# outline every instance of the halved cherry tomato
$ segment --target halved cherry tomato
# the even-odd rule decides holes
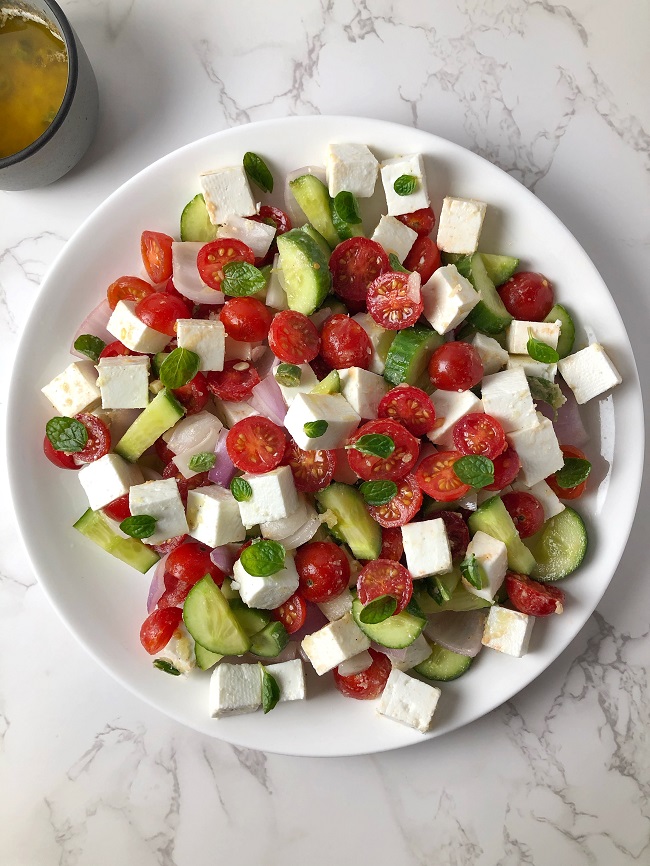
[[[249,416],[236,423],[228,433],[226,441],[226,449],[232,461],[237,467],[245,472],[256,473],[263,473],[275,469],[282,461],[286,447],[286,438],[284,430],[265,417],[261,416]]]
[[[46,457],[51,463],[59,468],[65,469],[78,470],[81,468],[81,464],[76,464],[73,453],[68,453],[54,449],[52,444],[46,435],[43,442],[43,450]]]
[[[558,485],[554,474],[546,478],[546,482],[558,497],[565,500],[573,500],[582,496],[586,489],[587,484],[586,480],[571,488],[562,488]],[[585,454],[579,449],[573,446],[566,446],[562,445],[561,450],[565,458],[571,458],[586,459]]]
[[[143,354],[143,353],[136,352],[123,345],[119,340],[108,343],[100,353],[98,358],[106,358],[122,356],[135,356]]]
[[[153,549],[161,558],[175,550],[187,541],[189,540],[189,536],[185,534],[167,540],[156,545],[147,545]]]
[[[422,493],[413,473],[397,482],[398,489],[396,495],[386,504],[379,506],[368,506],[368,510],[373,519],[383,527],[387,528],[404,526],[414,518],[422,504]]]
[[[181,300],[185,303],[188,303],[188,299],[181,295],[176,288],[171,277],[166,281],[164,287],[159,290],[165,294],[170,295],[177,298]]]
[[[285,628],[288,634],[293,634],[300,630],[305,622],[307,614],[307,605],[304,599],[297,592],[276,609],[272,613],[273,618],[281,623]]]
[[[323,325],[320,336],[321,340],[320,355],[330,369],[343,369],[354,366],[368,369],[372,356],[372,345],[366,331],[354,320],[343,314],[335,314],[327,319]]]
[[[352,312],[358,312],[364,309],[369,286],[376,278],[390,270],[388,256],[379,243],[366,238],[354,237],[339,244],[331,254],[329,265],[332,276],[332,289],[346,304]]]
[[[441,511],[432,516],[443,520],[447,534],[450,546],[452,562],[457,563],[464,559],[470,540],[469,530],[467,525],[461,514],[451,511]]]
[[[86,429],[88,435],[88,439],[84,448],[80,452],[75,452],[74,456],[75,462],[82,464],[90,463],[95,461],[106,455],[110,451],[111,445],[111,435],[108,426],[98,417],[89,413],[80,413],[75,416],[75,419],[83,424]]]
[[[474,347],[467,343],[452,341],[443,344],[434,351],[430,360],[428,370],[431,381],[435,387],[444,390],[461,392],[470,389],[479,383],[483,377],[484,371],[482,360],[478,352]]]
[[[254,387],[260,382],[260,377],[256,369],[249,361],[235,360],[225,361],[223,370],[208,372],[206,378],[208,390],[214,395],[225,401],[232,402],[239,402],[247,400],[251,395]]]
[[[424,308],[419,286],[414,286],[408,274],[390,272],[382,275],[372,282],[368,289],[367,302],[368,311],[377,324],[388,330],[402,330],[415,324],[422,313]]]
[[[425,392],[418,388],[405,384],[401,384],[391,389],[381,400],[378,409],[378,418],[390,418],[400,421],[413,436],[422,437],[432,430],[435,425],[435,409],[431,400]]]
[[[396,217],[396,218],[417,233],[420,236],[426,236],[430,234],[435,225],[436,217],[431,207],[426,207],[407,214],[403,214]]]
[[[516,319],[527,321],[541,321],[548,315],[554,304],[554,293],[553,288],[549,280],[541,274],[530,272],[520,272],[515,274],[504,284],[498,288],[498,292],[508,312]]]
[[[206,575],[210,576],[218,586],[222,584],[225,576],[221,570],[213,563],[210,557],[210,549],[201,543],[194,541],[190,541],[181,545],[170,553],[165,564],[165,571],[178,580],[183,581],[192,586]]]
[[[103,507],[102,511],[111,519],[119,523],[131,516],[129,504],[129,494],[127,493]]]
[[[172,393],[185,409],[188,416],[198,413],[204,409],[210,397],[207,380],[204,374],[199,371],[191,381],[179,388],[173,389]]]
[[[382,528],[382,545],[379,558],[388,560],[399,561],[403,554],[403,542],[401,530],[398,526],[393,528]]]
[[[348,559],[340,548],[332,542],[311,542],[302,546],[296,553],[295,564],[300,583],[300,592],[303,598],[314,603],[322,603],[341,594],[348,586],[350,579],[350,567]]]
[[[348,448],[347,453],[350,466],[359,477],[365,480],[387,479],[396,481],[406,476],[411,471],[419,456],[420,442],[400,424],[390,419],[378,419],[366,423],[355,432],[349,441],[350,446],[358,441],[362,435],[377,434],[389,437],[394,442],[394,449],[390,456],[384,458],[364,453],[354,448]]]
[[[462,483],[453,470],[453,465],[462,455],[457,451],[448,451],[434,454],[424,459],[417,468],[415,475],[417,482],[422,490],[437,501],[446,502],[454,501],[469,492],[470,486]]]
[[[180,580],[168,572],[165,572],[164,577],[165,590],[157,602],[157,607],[161,609],[165,608],[182,606],[193,584],[187,581]]]
[[[157,455],[165,466],[174,458],[175,454],[167,445],[163,438],[159,437],[154,443],[154,448]]]
[[[308,363],[313,360],[319,353],[321,341],[317,328],[309,318],[302,313],[292,310],[286,310],[277,313],[272,320],[268,334],[269,346],[277,358],[285,363],[298,364]]]
[[[293,439],[288,438],[282,464],[291,468],[295,486],[298,491],[305,492],[314,492],[323,489],[329,485],[335,472],[337,460],[335,450],[316,450],[306,451],[300,448]]]
[[[107,297],[110,308],[114,309],[120,300],[138,302],[155,291],[152,285],[137,277],[131,276],[122,276],[112,283],[107,290]]]
[[[216,290],[221,290],[221,285],[224,277],[223,270],[224,266],[233,262],[246,262],[254,265],[255,257],[253,252],[249,246],[238,240],[230,238],[224,238],[206,243],[199,251],[197,257],[197,267],[203,283]]]
[[[482,455],[493,460],[506,449],[507,444],[504,430],[498,420],[487,414],[481,413],[469,413],[461,418],[454,426],[452,433],[454,445],[459,452],[464,455]]]
[[[173,337],[176,333],[176,323],[179,318],[191,318],[191,310],[185,302],[175,296],[161,292],[157,292],[146,297],[139,301],[135,308],[135,315],[147,326],[159,332]]]
[[[495,481],[484,489],[491,491],[496,491],[501,490],[513,482],[518,474],[521,467],[521,462],[516,451],[512,447],[508,445],[505,450],[493,460]]]
[[[150,231],[144,231],[141,236],[141,252],[143,263],[149,277],[153,283],[158,284],[168,280],[172,275],[172,248],[173,238],[163,233]]]
[[[272,313],[259,299],[251,297],[234,297],[227,300],[220,312],[220,319],[224,326],[226,333],[234,340],[244,342],[255,342],[263,340],[267,337],[272,320]]]
[[[432,275],[442,264],[440,251],[437,246],[431,238],[424,236],[420,236],[415,241],[404,261],[404,266],[407,270],[419,273],[421,277],[422,284],[426,283]]]
[[[258,214],[249,217],[251,220],[276,227],[276,235],[284,234],[292,228],[292,224],[290,218],[285,212],[278,208],[268,205],[262,205]]]
[[[140,640],[143,647],[149,654],[153,655],[161,651],[170,641],[174,632],[180,624],[182,617],[182,610],[176,606],[163,609],[156,609],[145,620],[140,631]]]
[[[516,609],[522,613],[532,616],[541,617],[563,612],[563,606],[565,602],[565,593],[557,587],[550,584],[541,584],[525,575],[509,572],[505,579],[505,587],[511,602]]]
[[[534,495],[524,491],[514,491],[502,495],[502,501],[512,520],[521,538],[526,538],[532,536],[542,528],[545,519],[542,505]]]
[[[397,600],[396,614],[405,609],[411,599],[413,591],[413,581],[410,572],[396,561],[379,559],[369,561],[362,569],[358,576],[357,583],[358,600],[364,605],[381,596],[389,595]]]
[[[373,660],[369,668],[359,673],[343,677],[338,671],[338,667],[334,669],[333,674],[336,688],[346,697],[361,700],[373,700],[381,696],[392,668],[391,660],[384,654],[371,648],[368,650]]]

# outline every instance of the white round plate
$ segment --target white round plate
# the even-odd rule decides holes
[[[54,412],[38,390],[69,363],[68,349],[77,326],[118,275],[141,272],[139,237],[145,228],[177,235],[181,209],[199,190],[199,172],[240,162],[246,150],[258,152],[268,161],[277,183],[274,195],[263,200],[282,206],[284,174],[303,165],[322,164],[329,141],[366,142],[380,159],[411,152],[424,153],[429,189],[436,214],[445,195],[475,198],[489,203],[480,249],[519,256],[524,267],[544,272],[555,285],[556,295],[605,345],[625,381],[611,395],[588,404],[583,415],[592,438],[585,448],[594,465],[589,494],[578,505],[589,527],[590,547],[584,564],[563,586],[568,596],[564,614],[536,622],[529,653],[520,660],[486,649],[463,679],[444,685],[430,737],[436,737],[468,723],[499,706],[538,676],[577,635],[603,594],[620,560],[634,517],[640,485],[644,444],[641,394],[633,354],[619,312],[596,269],[568,230],[537,198],[506,173],[471,152],[431,134],[387,122],[361,118],[313,116],[274,120],[230,129],[187,145],[146,168],[110,196],[73,236],[49,272],[28,323],[16,359],[8,410],[11,483],[17,517],[31,561],[43,588],[70,629],[101,665],[129,689],[177,721],[204,733],[241,746],[293,755],[328,756],[373,753],[423,741],[421,733],[378,716],[372,703],[345,699],[335,691],[330,674],[319,679],[310,671],[306,702],[281,704],[269,715],[258,713],[219,720],[208,718],[208,673],[175,678],[156,670],[138,642],[149,580],[90,544],[71,527],[87,505],[75,474],[55,469],[42,456],[43,425]],[[363,202],[368,229],[381,212],[382,191],[372,203]],[[586,344],[585,329],[578,327],[577,345]]]

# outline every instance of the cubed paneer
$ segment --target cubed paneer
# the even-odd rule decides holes
[[[545,322],[513,320],[508,328],[506,342],[509,353],[515,355],[524,355],[529,353],[527,347],[530,336],[554,349],[557,348],[561,327],[560,319],[550,323]]]
[[[484,377],[482,381],[482,396],[483,410],[500,422],[506,433],[537,425],[537,416],[525,373],[522,368],[510,369]]]
[[[516,657],[522,657],[527,651],[535,618],[517,611],[495,605],[490,608],[484,629],[482,644],[503,653]]]
[[[534,496],[540,503],[544,511],[544,519],[545,521],[565,510],[565,506],[545,481],[541,481],[529,488],[523,482],[517,481],[512,484],[513,491],[519,491],[528,492]]]
[[[487,206],[483,201],[445,196],[439,218],[437,238],[437,247],[446,253],[470,255],[476,252]]]
[[[261,670],[258,664],[232,664],[220,662],[215,669],[210,679],[209,694],[209,710],[211,718],[220,718],[226,716],[255,712],[261,705]]]
[[[377,712],[386,717],[425,733],[429,730],[436,707],[441,694],[440,689],[420,681],[393,667],[389,676],[379,702]]]
[[[181,621],[168,643],[158,657],[169,662],[179,671],[183,674],[187,674],[196,667],[195,642],[182,621]]]
[[[287,406],[290,406],[294,399],[299,394],[309,394],[318,384],[318,379],[313,370],[309,364],[296,365],[300,370],[300,381],[297,385],[288,386],[278,382],[282,395]]]
[[[95,408],[99,405],[101,398],[100,390],[96,383],[97,375],[95,367],[92,361],[74,361],[60,374],[40,390],[55,408],[61,416],[72,417],[80,412],[89,411]]]
[[[462,582],[468,592],[487,601],[492,601],[497,591],[505,579],[507,568],[507,548],[503,542],[479,530],[473,536],[467,549],[466,558],[475,557],[477,562],[481,567],[487,584],[481,589],[476,588],[463,577]]]
[[[225,330],[223,324],[217,320],[187,319],[178,319],[177,324],[177,338],[178,346],[191,351],[199,356],[199,371],[222,371],[224,366],[225,342]]]
[[[218,238],[229,238],[239,240],[248,246],[253,252],[256,258],[264,258],[268,251],[275,236],[276,230],[274,226],[241,217],[230,213],[225,223],[219,226],[217,233]]]
[[[355,675],[368,669],[372,664],[373,659],[368,650],[364,651],[342,662],[337,668],[338,675],[346,677]]]
[[[368,198],[373,196],[380,164],[365,144],[349,143],[331,143],[328,147],[326,158],[326,170],[330,197],[335,197],[340,191],[347,191],[359,198]]]
[[[397,216],[428,207],[430,203],[422,154],[411,154],[384,161],[381,165],[381,176],[387,203],[387,211],[390,216]],[[416,180],[416,185],[414,191],[407,195],[399,195],[394,188],[395,181],[402,176],[413,176]]]
[[[230,216],[234,215],[242,217],[253,216],[256,212],[256,206],[243,165],[221,168],[200,174],[200,180],[206,205],[211,222],[216,225],[225,223]]]
[[[280,690],[280,702],[302,700],[306,698],[305,680],[303,663],[300,657],[292,660],[271,664],[265,665],[266,670],[275,678]]]
[[[187,519],[190,536],[212,548],[229,543],[244,541],[246,532],[240,517],[239,505],[230,492],[216,484],[188,491],[187,510]]]
[[[564,464],[564,458],[552,422],[537,412],[538,424],[524,429],[510,432],[507,437],[510,444],[516,451],[521,461],[521,471],[520,478],[527,486],[531,487],[561,469]]]
[[[484,411],[482,401],[471,391],[457,392],[437,390],[430,396],[435,409],[436,417],[434,429],[427,434],[427,438],[436,445],[441,446],[453,445],[453,427],[460,418],[469,413],[480,413]]]
[[[318,675],[322,675],[336,667],[346,660],[367,649],[370,645],[370,641],[353,620],[351,613],[346,613],[343,617],[330,623],[319,630],[305,637],[301,643],[302,648]]]
[[[390,386],[382,376],[358,367],[352,367],[345,369],[339,370],[341,393],[359,416],[363,419],[377,419],[379,403],[388,391]]]
[[[276,254],[273,261],[269,280],[266,291],[266,306],[276,311],[280,311],[288,309],[288,304],[284,282],[284,276],[279,254]]]
[[[509,355],[506,369],[512,369],[521,368],[527,377],[530,376],[544,379],[553,383],[557,372],[557,364],[548,364],[535,360],[528,355]]]
[[[420,522],[408,524],[402,527],[402,536],[407,565],[409,571],[414,579],[422,578],[427,576],[446,573],[452,570],[452,562],[449,541],[444,521],[440,518],[436,518]]]
[[[622,382],[622,378],[600,343],[593,343],[587,347],[559,361],[558,366],[560,373],[573,392],[578,404],[583,404],[600,395]]]
[[[133,516],[146,515],[153,517],[156,521],[154,533],[146,539],[148,544],[160,544],[165,541],[188,533],[188,528],[185,511],[179,492],[176,479],[170,478],[153,481],[149,481],[132,486],[129,491],[129,508]]]
[[[88,498],[90,508],[95,511],[100,509],[129,492],[130,487],[142,483],[144,479],[140,467],[125,460],[117,454],[109,453],[93,462],[86,464],[79,470],[78,478]]]
[[[297,508],[290,514],[286,517],[260,524],[260,530],[263,537],[272,540],[281,541],[291,536],[312,517],[316,513],[312,506],[308,504],[304,496],[299,495]]]
[[[383,376],[385,366],[386,358],[391,345],[395,337],[396,331],[387,330],[378,325],[369,313],[361,313],[356,314],[352,317],[363,329],[369,337],[372,347],[372,356],[368,370]]]
[[[233,577],[239,586],[239,590],[242,601],[251,608],[257,608],[265,610],[274,610],[290,598],[298,590],[299,580],[292,553],[286,552],[284,567],[271,576],[258,576],[250,575],[245,569],[240,560],[235,561],[233,572]]]
[[[132,409],[145,408],[149,401],[149,373],[150,361],[148,356],[124,356],[101,358],[96,368],[98,373],[97,385],[101,391],[102,409]]]
[[[340,619],[352,610],[352,605],[353,597],[349,590],[346,590],[339,595],[324,602],[318,603],[318,607],[330,622]]]
[[[341,394],[298,394],[291,403],[285,417],[285,427],[298,446],[304,450],[329,450],[342,447],[350,435],[357,427],[361,419],[359,415]],[[327,426],[320,436],[309,436],[305,429],[305,425],[315,421],[324,421]]]
[[[132,301],[119,300],[106,326],[109,333],[131,350],[147,354],[155,354],[162,351],[170,341],[170,337],[146,325],[135,314],[136,303]]]
[[[258,524],[263,524],[284,518],[295,512],[298,507],[298,498],[290,466],[281,466],[273,470],[262,474],[246,474],[242,477],[250,484],[252,491],[251,499],[239,502],[240,513],[243,524],[247,529]]]
[[[484,369],[484,375],[489,375],[498,372],[508,363],[509,357],[508,352],[493,338],[478,332],[477,332],[470,344],[479,352]]]
[[[389,216],[383,215],[374,232],[371,239],[382,246],[387,254],[394,253],[402,264],[415,241],[417,237],[417,233],[393,216]]]
[[[460,274],[454,263],[437,269],[422,287],[422,299],[424,306],[424,315],[437,333],[444,335],[459,325],[479,302],[479,295],[470,282]]]

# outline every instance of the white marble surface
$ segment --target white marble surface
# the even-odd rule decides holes
[[[4,501],[0,529],[0,862],[5,866],[155,866],[202,866],[206,864],[353,863],[458,866],[581,866],[650,863],[649,630],[650,593],[644,525],[650,498],[646,485],[628,550],[608,592],[584,631],[550,669],[513,701],[463,731],[403,752],[347,760],[304,760],[244,751],[180,728],[132,697],[101,671],[66,631],[37,587]],[[96,68],[102,102],[99,135],[84,161],[64,180],[41,191],[0,194],[0,400],[4,406],[10,360],[44,272],[72,232],[104,197],[139,169],[179,145],[229,125],[298,113],[362,114],[418,125],[484,154],[523,181],[561,217],[589,252],[616,297],[634,344],[642,376],[648,367],[650,236],[650,104],[647,100],[649,8],[642,0],[618,2],[523,0],[286,0],[280,3],[204,0],[69,0],[63,2]],[[28,464],[36,456],[8,454]]]

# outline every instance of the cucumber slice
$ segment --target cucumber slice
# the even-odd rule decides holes
[[[504,542],[507,548],[509,568],[515,572],[527,575],[531,573],[535,566],[535,559],[532,553],[523,543],[512,520],[498,494],[485,502],[470,517],[468,523],[470,529],[473,533],[480,530],[495,538]]]
[[[310,393],[315,394],[330,394],[340,393],[340,377],[337,370],[332,370],[324,379],[311,389]]]
[[[554,581],[562,579],[574,571],[583,561],[588,545],[588,536],[584,522],[580,515],[569,506],[563,511],[548,520],[540,532],[528,540],[537,563],[530,576],[541,581]]]
[[[185,409],[167,389],[163,389],[142,412],[124,434],[115,447],[115,452],[130,462],[135,462],[160,436],[174,425],[185,413]]]
[[[160,373],[160,368],[170,353],[168,352],[159,352],[154,355],[152,360],[152,364],[153,372],[158,377]]]
[[[426,623],[426,618],[413,614],[407,609],[398,614],[392,616],[380,623],[372,624],[364,623],[359,619],[363,606],[358,598],[354,598],[352,609],[353,618],[361,630],[372,640],[388,648],[402,649],[411,645],[420,635]]]
[[[564,306],[556,304],[549,313],[543,322],[554,322],[559,319],[561,323],[560,336],[558,340],[557,351],[561,359],[572,353],[575,337],[575,326],[571,316]]]
[[[180,220],[180,241],[186,241],[206,243],[213,240],[217,237],[217,228],[210,220],[203,194],[197,194],[183,209]]]
[[[211,652],[195,642],[195,654],[197,666],[202,670],[207,670],[213,666],[224,657],[223,655]]]
[[[352,224],[341,218],[337,212],[333,200],[331,201],[331,214],[334,227],[341,241],[356,237],[365,236],[362,223]]]
[[[425,372],[432,354],[444,342],[444,338],[431,329],[417,325],[398,332],[392,342],[387,354],[384,372],[384,378],[389,382],[395,385],[405,382],[412,385],[416,383],[421,376]]]
[[[292,180],[289,185],[298,204],[306,215],[309,222],[324,239],[332,250],[339,242],[339,237],[332,220],[332,201],[326,186],[314,175],[306,174]]]
[[[241,655],[250,649],[250,641],[220,590],[208,574],[193,586],[188,594],[183,607],[183,620],[189,632],[196,642],[212,653],[224,655]]]
[[[240,599],[239,591],[232,589],[232,578],[226,577],[223,582],[221,586],[221,591],[224,597],[229,601],[232,599]]]
[[[294,229],[278,237],[277,241],[280,258],[280,265],[283,272],[287,302],[290,309],[309,315],[319,308],[331,289],[331,276],[328,264],[328,258],[324,255],[316,241],[300,229]]]
[[[493,282],[495,287],[502,286],[515,272],[520,263],[519,259],[510,256],[480,253],[480,255],[489,279]]]
[[[336,482],[316,493],[315,498],[323,511],[331,510],[337,518],[337,524],[329,530],[335,538],[346,543],[356,559],[377,559],[381,553],[382,539],[381,529],[370,515],[362,495],[357,489],[346,484]]]
[[[271,617],[270,612],[262,610],[250,608],[239,598],[234,598],[229,601],[230,608],[234,614],[243,630],[250,638],[263,629],[270,621]]]
[[[309,222],[299,228],[315,241],[318,245],[326,258],[329,260],[331,252],[330,246],[325,239]]]
[[[429,642],[432,651],[430,656],[414,668],[415,672],[429,680],[446,682],[456,679],[466,672],[472,663],[472,658],[449,650],[433,642]]]
[[[134,538],[124,538],[113,530],[101,512],[88,509],[73,525],[73,527],[104,550],[144,574],[159,560],[158,554],[140,541]]]
[[[417,599],[423,612],[428,615],[440,613],[447,611],[464,611],[477,610],[491,606],[490,602],[471,593],[462,585],[458,585],[451,594],[451,599],[440,605],[433,599],[425,589],[418,589]]]
[[[469,314],[466,320],[478,330],[484,333],[492,335],[503,331],[510,323],[513,317],[509,314],[497,292],[494,284],[487,273],[481,254],[475,253],[470,260],[469,272],[465,274],[478,293],[481,299]],[[457,268],[462,272],[457,262]]]
[[[288,643],[289,637],[284,626],[280,622],[274,621],[268,623],[265,627],[251,638],[251,642],[250,651],[255,655],[265,658],[273,658],[277,656]]]

